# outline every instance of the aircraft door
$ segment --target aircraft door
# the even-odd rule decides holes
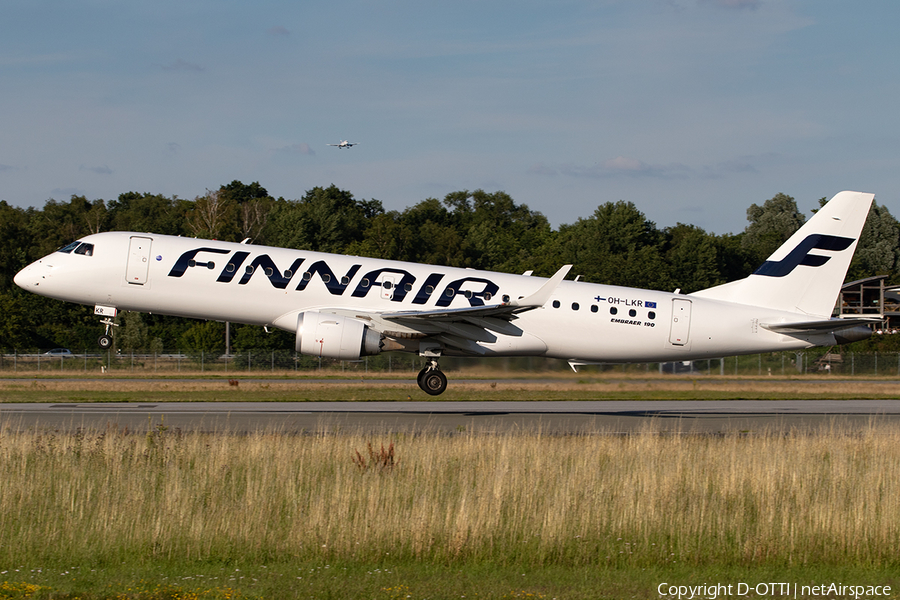
[[[126,279],[129,284],[142,285],[147,282],[150,262],[151,238],[136,236],[131,236],[130,241],[128,259],[126,269]]]
[[[685,347],[689,342],[689,335],[691,315],[691,301],[684,299],[673,299],[673,309],[669,340],[670,344]]]

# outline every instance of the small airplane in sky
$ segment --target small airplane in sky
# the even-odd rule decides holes
[[[869,337],[871,319],[832,319],[833,310],[874,196],[865,192],[839,192],[747,278],[689,294],[639,289],[565,280],[572,265],[562,266],[550,279],[521,275],[145,233],[109,232],[88,235],[25,267],[13,279],[22,289],[52,298],[89,305],[107,326],[99,344],[109,348],[111,319],[122,310],[277,327],[295,334],[295,350],[302,354],[352,361],[385,351],[416,353],[427,362],[416,378],[420,389],[433,396],[446,391],[447,379],[437,363],[442,356],[543,356],[568,360],[573,369],[580,364],[683,361],[843,344]]]
[[[336,144],[327,144],[330,146],[334,146],[342,149],[343,148],[350,148],[355,145],[358,145],[358,143],[352,143],[346,140],[342,140],[340,143]]]

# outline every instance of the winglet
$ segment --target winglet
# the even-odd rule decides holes
[[[526,308],[538,308],[544,305],[549,299],[555,290],[566,276],[573,265],[564,265],[539,289],[530,296],[516,300],[512,300],[508,305],[512,306]]]

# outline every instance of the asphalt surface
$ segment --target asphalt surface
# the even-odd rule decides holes
[[[295,433],[376,431],[457,433],[472,431],[494,433],[538,431],[549,434],[612,434],[651,430],[674,433],[761,433],[775,431],[815,431],[821,428],[859,430],[875,426],[900,426],[900,400],[736,400],[732,401],[570,401],[526,402],[282,402],[260,403],[242,402],[152,403],[65,403],[23,404],[0,403],[0,428],[13,430],[44,429],[70,431],[113,427],[141,433],[164,426],[171,430],[214,432],[243,434],[264,431]]]

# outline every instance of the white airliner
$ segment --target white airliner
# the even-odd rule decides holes
[[[750,277],[687,295],[565,280],[571,265],[565,265],[551,279],[519,275],[143,233],[111,232],[89,235],[29,265],[16,275],[15,283],[26,290],[53,298],[94,306],[108,327],[100,345],[109,347],[109,319],[122,310],[276,327],[294,333],[296,352],[350,361],[385,351],[406,351],[425,357],[427,366],[418,374],[418,385],[431,396],[444,392],[448,381],[437,365],[440,356],[536,356],[566,359],[573,364],[681,361],[831,345],[865,339],[871,332],[864,319],[835,319],[830,317],[874,195],[842,191],[821,209]]]
[[[354,146],[354,145],[358,145],[358,143],[352,143],[346,140],[342,140],[340,143],[336,144],[327,144],[330,146],[335,146],[341,148],[350,148]]]

